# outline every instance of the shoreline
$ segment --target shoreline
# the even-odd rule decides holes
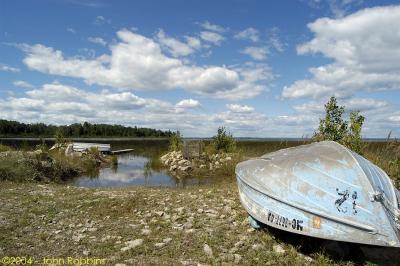
[[[109,188],[81,188],[57,184],[43,184],[28,182],[20,182],[0,181],[0,253],[10,257],[22,254],[39,259],[45,258],[88,257],[105,259],[107,265],[115,265],[121,263],[127,265],[197,265],[202,264],[219,265],[354,265],[351,261],[330,259],[322,250],[319,239],[307,238],[271,228],[255,230],[248,224],[247,213],[240,203],[236,182],[231,182],[211,187],[203,186],[183,189],[143,187]],[[389,263],[399,259],[399,253],[389,248],[383,249],[379,247],[359,246],[367,259],[379,263]],[[358,260],[353,255],[350,259]]]

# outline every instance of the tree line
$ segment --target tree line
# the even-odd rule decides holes
[[[28,124],[15,121],[4,120],[0,119],[0,136],[5,137],[53,137],[57,134],[61,134],[66,137],[169,137],[172,135],[172,131],[165,131],[149,128],[132,127],[128,126],[103,124],[92,124],[87,122],[81,123],[76,123],[69,125],[63,125],[59,126],[53,125],[49,125],[42,123],[36,123]]]

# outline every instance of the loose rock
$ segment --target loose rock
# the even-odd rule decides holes
[[[165,246],[167,244],[165,243],[156,243],[154,246],[157,248],[161,248]]]
[[[241,262],[242,258],[242,256],[238,254],[234,254],[234,262],[235,264],[239,264]]]
[[[274,253],[275,252],[279,254],[284,254],[285,252],[285,251],[281,245],[277,244],[273,246]]]
[[[172,238],[167,238],[163,239],[164,244],[165,243],[168,243],[172,241]]]
[[[204,244],[203,251],[204,249],[205,254],[209,257],[213,257],[213,252],[211,248],[208,244]]]
[[[121,247],[121,251],[126,251],[137,247],[143,244],[143,239],[136,239],[134,240],[133,240],[125,242],[126,246],[122,248]]]

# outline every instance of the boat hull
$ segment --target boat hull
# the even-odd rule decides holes
[[[326,191],[328,187],[314,188],[313,201],[316,201],[314,205],[304,200],[305,195],[300,195],[300,190],[295,190],[296,186],[291,183],[302,182],[295,178],[286,184],[281,179],[291,179],[287,172],[282,171],[282,176],[268,175],[269,180],[260,185],[260,176],[254,175],[250,177],[243,175],[254,173],[260,174],[261,170],[269,172],[271,166],[270,162],[260,162],[240,163],[236,171],[240,200],[247,212],[255,219],[269,226],[293,233],[330,240],[391,247],[400,247],[400,237],[388,214],[384,211],[381,203],[375,202],[362,201],[363,190],[359,192],[360,206],[357,206],[358,213],[346,212],[337,212],[334,202],[321,191]],[[295,194],[303,200],[302,204],[285,195]],[[276,186],[273,179],[279,179],[280,186]],[[351,206],[351,200],[349,204],[346,208]],[[325,175],[320,178],[327,178]],[[370,217],[364,216],[367,213]],[[307,182],[312,184],[312,180]],[[346,205],[346,200],[342,207]],[[277,189],[279,192],[274,193]]]

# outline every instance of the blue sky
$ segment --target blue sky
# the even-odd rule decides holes
[[[185,136],[212,136],[220,124],[225,126],[237,137],[298,137],[311,135],[323,113],[323,105],[332,94],[349,110],[360,110],[366,119],[363,135],[367,137],[385,137],[392,130],[392,136],[400,137],[400,27],[400,7],[393,1],[331,0],[267,1],[114,1],[45,0],[39,1],[0,1],[0,118],[29,122],[41,122],[57,124],[84,122],[133,125],[182,131]]]

